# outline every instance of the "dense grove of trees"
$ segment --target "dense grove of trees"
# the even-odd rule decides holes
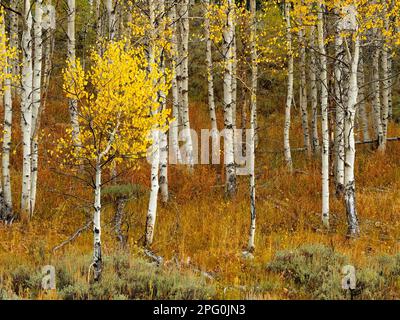
[[[212,142],[224,137],[223,148],[212,151],[211,158],[216,160],[223,149],[225,194],[228,200],[236,197],[240,164],[237,153],[249,154],[246,166],[249,188],[249,237],[246,254],[252,254],[256,245],[256,171],[259,127],[259,79],[270,69],[285,75],[286,85],[285,121],[282,130],[282,152],[289,172],[294,173],[296,166],[292,153],[291,134],[292,106],[299,105],[304,144],[300,148],[311,162],[321,162],[321,224],[328,229],[330,225],[330,203],[331,191],[344,202],[348,224],[348,236],[356,238],[360,232],[356,194],[355,168],[357,144],[371,144],[375,152],[385,153],[387,144],[393,137],[388,137],[388,125],[396,111],[392,101],[392,89],[398,78],[397,54],[400,43],[400,0],[336,0],[255,1],[126,0],[28,0],[14,1],[0,0],[0,78],[4,112],[2,139],[2,175],[0,193],[0,219],[10,225],[18,219],[28,224],[34,214],[41,160],[40,145],[41,117],[44,112],[57,41],[66,40],[63,67],[63,88],[68,101],[70,124],[54,151],[62,169],[93,187],[93,221],[94,249],[93,266],[95,279],[100,278],[102,267],[101,240],[101,187],[108,182],[118,185],[118,174],[127,167],[139,165],[139,160],[147,156],[151,164],[150,176],[151,186],[143,245],[151,250],[156,224],[158,202],[167,203],[170,198],[168,186],[168,168],[170,163],[185,165],[190,173],[197,168],[198,147],[191,133],[191,108],[190,85],[191,27],[196,19],[201,25],[201,40],[204,44],[203,62],[206,67],[206,87]],[[10,147],[20,143],[22,150],[20,205],[11,191]],[[19,112],[21,137],[16,137],[12,131],[12,118]],[[238,136],[239,129],[248,129],[240,141]],[[221,106],[216,96],[221,96],[222,114],[216,111]],[[56,38],[56,31],[63,31],[63,37]],[[239,99],[246,102],[239,110]],[[216,88],[223,93],[217,95]]]

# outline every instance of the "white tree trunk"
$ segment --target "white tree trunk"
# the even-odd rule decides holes
[[[285,112],[284,135],[284,154],[287,167],[291,173],[293,169],[292,161],[290,145],[290,131],[291,113],[291,109],[293,98],[293,89],[294,67],[294,62],[292,46],[292,42],[290,8],[291,4],[288,2],[285,3],[285,13],[286,25],[287,29],[286,32],[288,51],[288,69],[287,92]]]
[[[335,177],[336,195],[339,196],[343,194],[344,188],[344,160],[345,156],[344,145],[344,124],[345,110],[344,110],[347,99],[346,97],[347,93],[346,86],[347,88],[345,73],[345,66],[344,61],[346,60],[344,54],[343,40],[340,34],[340,28],[338,28],[335,38],[335,49],[336,59],[334,67],[335,69],[335,87],[336,113],[334,137],[335,155]]]
[[[320,1],[320,9],[318,12],[318,21],[317,25],[318,31],[318,44],[320,56],[320,67],[321,95],[321,112],[322,134],[322,218],[323,224],[327,227],[329,227],[329,138],[328,115],[328,89],[327,66],[327,60],[326,56],[323,14],[325,9],[322,3]]]
[[[104,31],[103,28],[104,28],[103,25],[102,5],[102,0],[96,0],[96,6],[95,10],[96,16],[96,39],[99,53],[101,56],[103,51],[100,42],[103,36]]]
[[[363,141],[367,141],[370,140],[369,129],[369,124],[367,108],[365,101],[366,96],[365,95],[365,86],[364,88],[365,83],[364,62],[364,60],[361,51],[361,47],[360,50],[360,59],[358,77],[358,83],[359,90],[358,95],[359,113],[360,119],[363,135]]]
[[[15,13],[20,11],[20,8],[21,0],[12,0],[14,1],[10,1],[10,6],[13,11],[10,11],[10,47],[13,48],[18,49],[20,44],[19,37],[19,18],[17,13]],[[20,67],[19,63],[18,58],[14,58],[12,62],[12,71],[13,75],[20,75]],[[16,93],[20,93],[16,86],[12,88],[12,93],[15,98]]]
[[[310,53],[310,63],[309,74],[311,90],[310,95],[311,93],[310,101],[311,99],[312,117],[311,128],[312,134],[312,148],[314,155],[319,154],[320,148],[318,129],[318,92],[316,55],[314,50],[315,49],[315,38],[316,30],[315,26],[312,25],[310,35],[310,44],[311,48]]]
[[[167,203],[169,199],[168,184],[168,137],[166,132],[162,132],[161,134],[160,132],[160,175],[159,180],[161,195],[161,200],[163,203]]]
[[[359,53],[360,55],[359,48],[360,48],[358,35],[355,35],[354,46],[354,50],[351,61],[351,66],[349,82],[349,89],[348,102],[345,120],[345,141],[346,145],[345,150],[346,154],[345,179],[345,201],[348,223],[348,233],[352,236],[357,236],[359,233],[358,221],[356,208],[355,187],[354,164],[355,166],[355,154],[356,150],[355,145],[355,137],[354,133],[356,109],[358,94],[358,86],[357,79],[358,75]]]
[[[35,207],[37,185],[39,149],[38,141],[39,131],[39,115],[41,111],[42,69],[43,48],[42,37],[42,28],[43,6],[43,0],[38,0],[35,5],[34,24],[34,50],[33,73],[33,82],[32,105],[32,125],[31,134],[32,144],[31,181],[30,203],[32,215],[33,214]]]
[[[381,115],[381,110],[380,87],[379,63],[380,57],[380,47],[375,47],[372,58],[372,78],[373,104],[373,108],[375,139],[377,140],[378,150],[385,150],[385,144],[383,132],[383,127]]]
[[[116,16],[116,11],[117,1],[107,0],[105,0],[105,6],[107,11],[108,19],[108,28],[109,38],[112,42],[115,38],[116,34],[117,23]]]
[[[210,4],[210,0],[205,0],[204,3],[205,9],[204,16],[204,20],[206,47],[206,55],[207,73],[208,95],[208,101],[209,111],[211,123],[211,132],[213,141],[216,141],[218,133],[218,129],[216,115],[215,99],[214,90],[214,76],[212,52],[212,41],[210,35],[210,20],[208,16],[208,12]],[[213,159],[219,156],[219,150],[217,148],[213,148],[213,153],[212,157]]]
[[[32,36],[31,34],[32,26],[31,0],[24,0],[24,8],[23,13],[24,17],[22,40],[22,70],[21,85],[22,89],[21,94],[21,128],[23,137],[23,157],[22,180],[21,205],[21,218],[25,221],[29,219],[31,212],[30,200],[31,176],[31,139],[32,117],[32,87],[33,81],[32,58]]]
[[[68,0],[68,8],[67,35],[68,41],[67,45],[68,53],[68,58],[71,62],[73,67],[76,59],[76,50],[75,45],[76,47],[75,32],[75,15],[76,13],[75,0]],[[72,131],[72,139],[74,144],[76,148],[79,148],[81,145],[79,134],[80,131],[78,117],[78,110],[77,101],[73,99],[69,99],[69,109],[71,121]]]
[[[224,102],[223,100],[224,108],[224,118],[225,134],[224,157],[226,169],[226,195],[229,197],[233,197],[236,192],[236,172],[234,154],[234,125],[233,120],[234,120],[232,107],[233,99],[232,85],[233,59],[233,49],[232,49],[234,37],[234,27],[233,23],[234,7],[233,0],[227,0],[226,19],[226,23],[223,30],[223,39],[224,71],[223,82]]]
[[[100,159],[97,160],[95,171],[95,184],[94,205],[93,228],[93,260],[94,280],[97,281],[100,279],[102,271],[102,261],[101,238],[101,178],[101,174],[102,172],[100,163]]]
[[[389,88],[390,84],[389,79],[389,68],[388,61],[389,57],[388,52],[388,46],[385,46],[386,42],[385,40],[381,53],[381,57],[382,79],[382,125],[383,141],[384,143],[382,147],[383,152],[386,146],[388,126],[389,112],[389,93],[390,95]],[[388,20],[386,18],[386,10],[384,10],[384,15],[385,28],[388,32],[389,30]]]
[[[160,132],[160,146],[159,144],[160,152],[160,173],[159,180],[161,195],[161,200],[163,203],[167,203],[169,198],[168,187],[168,138],[166,132]],[[162,79],[159,81],[165,84],[166,79],[165,70],[165,53],[166,52],[162,51],[159,60],[159,66],[162,73]],[[158,25],[160,25],[164,28],[165,27],[162,22],[165,10],[165,6],[163,1],[159,2],[158,10],[159,20]],[[167,92],[159,91],[160,109],[161,111],[166,109],[167,97]]]
[[[392,81],[393,73],[393,69],[392,71],[393,63],[393,53],[391,49],[389,47],[388,58],[388,116],[389,120],[391,120],[393,116],[393,108],[392,91],[393,79]]]
[[[52,1],[48,0],[47,2],[48,4],[44,10],[44,14],[46,17],[46,22],[44,28],[46,32],[45,36],[44,49],[44,68],[43,72],[42,101],[42,111],[39,115],[39,122],[40,120],[40,116],[43,112],[47,101],[49,85],[50,85],[50,79],[52,71],[52,60],[54,49],[55,41],[56,19],[55,8],[52,4]]]
[[[0,84],[0,87],[4,85],[3,90],[4,113],[3,132],[2,161],[2,169],[3,189],[0,184],[0,200],[3,205],[3,214],[2,218],[6,221],[11,220],[12,210],[12,198],[11,187],[10,164],[10,157],[12,125],[12,94],[11,81],[9,77],[6,77],[3,84]],[[4,70],[0,70],[5,75],[10,75],[13,71],[13,61],[8,60],[8,66],[5,66]],[[5,32],[5,16],[3,22],[0,26],[0,31],[4,36]],[[12,18],[11,23],[12,25]]]
[[[248,251],[253,251],[255,247],[256,216],[256,192],[255,169],[255,139],[256,119],[257,97],[258,69],[256,40],[257,36],[256,4],[256,0],[250,0],[251,22],[250,44],[251,48],[251,66],[252,70],[251,85],[251,94],[250,117],[250,144],[248,152],[250,152],[249,170],[250,194],[250,227],[248,247]]]
[[[182,53],[181,60],[181,82],[182,88],[181,92],[182,98],[182,126],[184,131],[183,133],[185,141],[185,163],[189,164],[190,167],[193,167],[194,163],[193,150],[192,138],[190,132],[189,105],[189,71],[189,55],[188,51],[189,39],[189,0],[182,0],[179,12],[180,17],[181,15],[181,35],[182,39],[181,46]]]
[[[152,147],[151,176],[151,186],[149,204],[146,221],[145,240],[145,246],[149,246],[153,243],[155,222],[156,222],[157,207],[157,203],[159,187],[159,166],[160,162],[159,139],[159,130],[153,130],[152,135],[153,143]]]
[[[233,127],[235,131],[237,127],[237,119],[236,121],[237,115],[237,54],[236,35],[234,30],[233,35],[233,40],[231,50],[232,48],[232,117]],[[233,21],[233,26],[235,26],[235,21]],[[236,148],[236,144],[235,142],[234,148]]]
[[[210,20],[208,16],[208,12],[210,3],[210,0],[205,0],[205,10],[204,14],[205,18],[204,22],[205,26],[206,54],[207,72],[208,94],[208,102],[211,124],[211,129],[216,130],[218,129],[217,124],[215,104],[214,85],[214,72],[213,68],[212,47],[212,41],[210,35]]]
[[[160,155],[160,133],[158,128],[153,128],[152,132],[151,177],[151,186],[149,204],[146,221],[144,245],[148,247],[152,244],[154,236],[154,229],[156,220],[158,195],[159,189],[159,177]],[[150,40],[148,46],[148,61],[149,71],[151,71],[152,66],[156,60],[155,55],[155,40],[157,29],[157,16],[158,0],[149,0],[149,17],[151,29],[150,34]],[[155,111],[157,114],[158,110]]]
[[[310,136],[309,132],[308,117],[308,105],[307,88],[306,65],[307,61],[306,56],[306,46],[304,32],[301,25],[299,31],[300,55],[300,88],[299,101],[300,105],[303,133],[304,146],[306,150],[307,155],[310,156],[311,154]]]
[[[181,156],[180,152],[178,139],[179,133],[179,123],[180,97],[178,85],[178,76],[180,72],[178,49],[177,37],[178,29],[178,25],[176,11],[176,3],[175,0],[170,9],[170,17],[172,25],[171,45],[172,57],[172,71],[173,75],[172,82],[172,116],[174,120],[170,125],[170,155],[171,163],[176,164],[181,163]]]

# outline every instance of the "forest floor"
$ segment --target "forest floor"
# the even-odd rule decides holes
[[[153,251],[164,258],[165,266],[148,268],[145,256],[140,249],[145,224],[148,200],[149,168],[145,161],[139,170],[126,172],[120,180],[142,186],[144,190],[126,204],[124,229],[129,236],[126,251],[119,250],[113,227],[114,205],[105,197],[102,215],[103,233],[103,253],[106,258],[103,282],[94,289],[87,280],[92,249],[92,235],[90,227],[70,243],[55,252],[51,250],[88,222],[90,215],[91,190],[70,177],[60,174],[61,168],[56,170],[51,156],[44,150],[54,148],[54,140],[63,132],[68,115],[64,104],[54,102],[48,105],[43,123],[42,165],[39,174],[39,191],[35,214],[29,226],[16,222],[11,227],[0,225],[0,298],[24,298],[47,299],[73,298],[77,299],[172,298],[275,299],[350,298],[341,288],[341,268],[346,264],[355,265],[358,282],[355,298],[400,299],[400,256],[395,255],[399,252],[400,228],[400,142],[389,142],[385,156],[371,149],[371,145],[357,145],[356,161],[357,205],[362,235],[357,239],[347,239],[346,234],[346,217],[342,199],[336,198],[331,187],[331,230],[322,229],[320,211],[321,201],[320,157],[308,159],[303,152],[293,152],[294,174],[287,174],[282,151],[283,115],[274,113],[260,120],[260,140],[256,158],[257,176],[257,222],[255,259],[244,259],[241,254],[246,246],[250,219],[249,205],[248,176],[238,177],[238,196],[232,201],[225,200],[223,181],[219,176],[220,169],[207,165],[197,165],[192,173],[182,166],[170,166],[169,175],[170,203],[159,206]],[[57,292],[44,292],[37,286],[41,267],[48,264],[56,266],[58,286]],[[205,104],[191,105],[191,120],[194,129],[208,128],[209,122]],[[294,112],[291,133],[292,148],[302,147],[302,132],[298,114]],[[16,205],[19,200],[20,150],[14,153],[13,177]],[[391,123],[388,136],[400,136],[400,125]]]

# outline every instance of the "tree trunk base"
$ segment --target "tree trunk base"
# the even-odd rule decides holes
[[[348,229],[347,236],[351,238],[356,238],[359,236],[360,232],[356,208],[356,203],[355,192],[354,181],[350,182],[349,182],[345,189],[345,195],[344,193],[346,211],[348,224]]]
[[[103,264],[102,261],[101,244],[99,243],[95,243],[94,250],[93,266],[94,276],[94,281],[96,282],[100,280],[101,278]]]

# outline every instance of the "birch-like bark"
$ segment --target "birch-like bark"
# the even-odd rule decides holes
[[[211,125],[211,132],[213,141],[216,141],[218,133],[218,129],[216,115],[215,99],[214,90],[214,72],[213,68],[212,47],[212,42],[210,34],[210,20],[208,14],[210,4],[210,0],[204,0],[204,26],[205,30],[206,52],[207,78],[208,90],[208,103]],[[218,154],[219,157],[219,150],[216,148],[212,148],[213,152]],[[217,156],[216,154],[213,157],[213,158]]]
[[[7,206],[4,200],[4,195],[2,185],[2,183],[0,183],[0,221],[5,221],[8,214],[6,213],[7,209]],[[6,33],[5,22],[6,24],[5,19],[3,13],[4,12],[1,12],[0,19],[0,34],[2,38],[1,40],[3,41],[3,38]],[[0,73],[4,73],[2,74],[7,77],[8,73],[9,73],[9,69],[7,65],[8,61],[7,61],[5,65],[3,70],[0,70]],[[4,82],[0,84],[0,90],[3,90],[3,95],[7,90],[7,88],[5,88],[6,83],[5,79]],[[4,56],[6,53],[6,49],[3,45],[0,54]],[[3,96],[3,100],[5,112],[6,112],[6,103],[5,96]],[[5,130],[4,132],[3,136],[5,134]]]
[[[11,187],[10,164],[10,157],[12,125],[12,114],[13,110],[12,99],[12,84],[9,75],[11,75],[13,71],[13,61],[9,60],[3,71],[1,70],[6,76],[3,84],[0,84],[3,88],[4,115],[3,130],[2,160],[2,169],[3,189],[0,184],[0,195],[2,207],[3,214],[2,217],[0,211],[0,217],[5,221],[12,219],[12,198]],[[2,34],[6,34],[5,27],[5,18],[0,26],[0,31]],[[12,18],[11,20],[11,28],[12,26]]]
[[[322,221],[325,226],[329,228],[329,137],[328,114],[328,89],[327,66],[327,60],[326,55],[323,14],[325,9],[323,4],[320,2],[317,25],[318,33],[318,44],[320,56],[320,68],[321,96],[321,112],[322,134],[322,206]]]
[[[361,47],[360,48],[360,58],[358,74],[358,88],[359,86],[358,96],[359,114],[362,130],[363,136],[363,140],[364,142],[370,140],[369,129],[369,124],[367,108],[365,100],[366,97],[365,92],[365,82],[364,63],[364,59],[362,54]]]
[[[172,57],[172,71],[173,75],[172,82],[172,116],[174,120],[170,125],[170,157],[172,163],[177,164],[182,161],[180,152],[178,139],[179,133],[179,123],[180,97],[178,85],[178,77],[180,69],[180,64],[178,52],[178,39],[177,35],[178,31],[178,23],[177,19],[176,10],[177,5],[175,1],[174,1],[170,9],[170,17],[172,25],[171,45]]]
[[[356,109],[358,93],[358,86],[357,79],[358,75],[359,53],[360,55],[359,49],[360,47],[358,34],[356,33],[354,43],[354,51],[351,60],[350,73],[348,102],[345,119],[345,141],[346,145],[345,150],[346,161],[345,172],[345,201],[348,224],[348,234],[351,236],[357,236],[359,233],[359,229],[356,206],[354,169],[355,163],[355,154],[356,150],[355,145],[355,136],[354,132],[355,124]]]
[[[335,89],[336,111],[334,138],[335,156],[335,179],[336,195],[339,196],[343,194],[344,190],[344,162],[345,158],[344,133],[344,123],[346,98],[347,93],[346,86],[347,88],[345,73],[345,66],[344,61],[346,60],[344,54],[343,40],[340,34],[341,28],[342,27],[338,26],[335,38],[335,49],[336,59],[334,67],[335,79]]]
[[[103,22],[102,5],[102,1],[100,0],[96,0],[95,7],[96,11],[95,9],[96,18],[95,16],[96,22],[96,27],[95,25],[96,33],[96,40],[99,54],[101,55],[103,51],[101,43],[101,40],[103,36]]]
[[[378,150],[382,151],[385,150],[385,144],[383,131],[383,127],[381,115],[381,109],[380,86],[380,78],[379,69],[380,53],[380,49],[377,45],[374,49],[372,57],[372,81],[373,103],[373,113],[374,123],[375,139],[377,140]]]
[[[23,142],[23,156],[22,179],[21,204],[21,218],[25,221],[29,220],[31,212],[30,200],[31,182],[31,139],[32,117],[32,90],[33,78],[32,55],[32,37],[31,33],[32,29],[32,23],[31,0],[24,0],[23,21],[22,48],[22,54],[21,99],[21,126]]]
[[[163,203],[167,203],[169,198],[168,187],[168,138],[166,132],[160,132],[160,143],[159,147],[160,149],[160,163],[159,182],[161,194],[161,200]],[[158,64],[162,75],[161,76],[160,82],[164,84],[166,80],[165,67],[165,53],[163,49],[160,55]],[[160,1],[158,7],[157,15],[159,16],[157,24],[163,28],[165,28],[165,24],[162,17],[164,16],[165,12],[165,6],[163,1]],[[167,92],[160,91],[158,94],[159,95],[160,109],[161,111],[166,109],[167,97]]]
[[[102,172],[101,165],[101,159],[98,159],[95,169],[95,184],[94,205],[93,228],[93,260],[94,280],[96,281],[100,280],[101,275],[102,271],[102,261],[101,238],[101,176]]]
[[[234,30],[233,33],[233,40],[231,50],[232,48],[232,117],[233,127],[235,131],[237,127],[237,119],[236,121],[237,115],[237,54],[236,35]],[[235,26],[235,21],[233,21],[233,26]],[[236,143],[234,143],[234,148],[236,148]]]
[[[188,51],[189,37],[189,0],[182,0],[180,7],[179,14],[181,22],[181,81],[182,89],[181,87],[182,103],[182,120],[183,134],[185,142],[185,162],[192,168],[194,164],[193,149],[193,145],[190,130],[189,105],[188,86],[189,84],[189,55]]]
[[[223,45],[224,73],[223,80],[224,102],[223,100],[224,108],[224,120],[225,134],[224,157],[226,169],[226,195],[229,197],[233,197],[236,192],[236,172],[234,154],[234,126],[233,119],[234,121],[232,105],[233,101],[232,82],[233,64],[232,66],[233,54],[234,26],[233,23],[234,5],[233,0],[228,0],[225,14],[226,18],[226,22],[223,31]]]
[[[34,24],[34,49],[33,72],[33,81],[32,104],[32,118],[31,141],[32,145],[31,180],[30,205],[31,205],[31,216],[33,213],[35,208],[37,185],[38,167],[39,149],[38,140],[39,134],[38,120],[41,107],[42,82],[42,65],[43,53],[42,30],[43,4],[43,0],[37,0],[35,5]]]
[[[68,0],[68,5],[67,38],[68,38],[67,42],[68,58],[72,65],[73,68],[76,60],[76,51],[75,28],[75,15],[76,13],[75,0]],[[80,148],[81,144],[79,135],[80,131],[78,117],[78,108],[76,99],[69,99],[69,109],[71,121],[72,131],[72,140],[76,148]]]
[[[254,250],[255,246],[256,216],[256,192],[255,169],[255,139],[256,119],[257,97],[258,69],[256,40],[257,32],[256,7],[256,0],[250,0],[251,22],[251,32],[250,36],[251,56],[251,94],[250,117],[250,144],[248,152],[250,152],[249,170],[250,194],[250,227],[248,249],[250,252]]]
[[[389,79],[389,68],[388,61],[389,57],[388,52],[389,47],[387,41],[383,41],[383,47],[381,53],[381,58],[382,80],[382,121],[383,145],[380,151],[385,151],[386,144],[387,138],[388,125],[389,113],[389,88],[390,84]],[[385,3],[383,6],[384,8],[383,13],[384,27],[387,33],[389,31],[389,25],[387,17],[387,9]],[[383,38],[387,38],[386,37],[382,35]]]
[[[155,222],[156,222],[157,204],[158,195],[159,187],[159,165],[160,161],[159,142],[159,130],[153,130],[152,135],[153,144],[152,145],[151,178],[151,186],[149,204],[146,221],[145,240],[144,246],[149,246],[153,243]]]
[[[393,99],[392,95],[393,95],[392,91],[393,79],[392,80],[393,74],[393,53],[391,48],[388,48],[389,52],[388,53],[388,118],[390,121],[393,117]]]
[[[293,98],[293,91],[294,69],[294,60],[292,46],[292,42],[290,8],[291,4],[289,2],[285,2],[285,8],[286,30],[286,36],[288,51],[288,69],[287,92],[285,112],[284,135],[284,154],[287,167],[291,173],[293,169],[290,145],[290,131],[291,113],[291,109]]]
[[[169,199],[168,184],[168,137],[166,132],[161,132],[160,135],[160,173],[159,182],[160,186],[161,198],[162,203],[167,203]],[[167,108],[165,104],[163,108]]]
[[[44,16],[46,17],[46,21],[44,25],[45,34],[44,51],[44,58],[43,77],[42,84],[43,82],[42,95],[42,112],[39,113],[38,123],[40,123],[41,116],[39,115],[43,114],[47,100],[50,81],[52,70],[52,61],[54,50],[55,41],[56,19],[55,7],[52,5],[52,1],[48,0],[44,10]]]
[[[315,26],[312,25],[310,35],[310,48],[311,46],[310,55],[310,63],[309,74],[311,90],[310,95],[311,104],[312,112],[311,126],[312,136],[312,146],[313,154],[315,155],[319,154],[320,150],[319,136],[318,131],[318,94],[317,73],[317,69],[315,49],[315,38],[316,30]]]
[[[306,56],[306,46],[304,32],[301,25],[298,33],[299,37],[300,51],[300,84],[299,97],[299,101],[301,112],[301,116],[303,132],[304,147],[305,147],[307,155],[310,156],[311,154],[310,136],[309,132],[308,117],[307,81],[306,72],[306,65],[307,61]]]
[[[211,129],[217,129],[216,111],[215,106],[214,83],[213,59],[212,56],[212,42],[210,34],[210,20],[208,14],[210,4],[210,0],[204,0],[204,8],[205,6],[204,19],[205,36],[206,44],[206,56],[207,72],[208,94],[208,101],[209,109],[211,124]]]
[[[151,246],[154,236],[154,229],[156,220],[158,195],[159,189],[159,176],[160,154],[160,133],[157,127],[152,129],[152,143],[151,166],[151,186],[148,210],[146,219],[145,236],[144,244],[146,247]],[[155,56],[155,39],[157,30],[157,22],[156,20],[158,4],[158,0],[148,0],[149,7],[150,33],[150,38],[148,46],[148,67],[150,72],[156,59]],[[153,112],[159,112],[157,110]]]
[[[113,41],[115,38],[116,34],[117,22],[116,17],[116,13],[117,1],[107,0],[104,1],[107,12],[108,18],[108,26],[109,40]]]
[[[11,48],[18,49],[20,44],[19,33],[19,18],[17,13],[20,9],[21,0],[11,0],[10,3],[10,8],[13,10],[9,12],[10,20],[10,41],[9,43]],[[12,62],[12,75],[20,75],[20,65],[17,57]],[[20,93],[18,88],[13,86],[12,89],[12,93],[13,97]]]

